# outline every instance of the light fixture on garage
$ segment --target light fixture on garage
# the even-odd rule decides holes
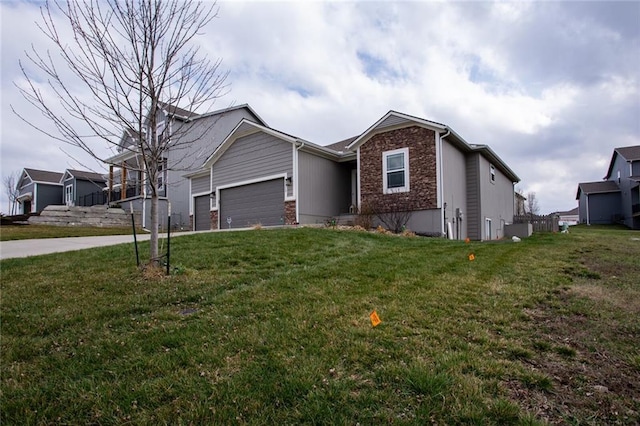
[[[210,199],[213,201],[215,201],[216,196],[215,192],[211,192],[209,195]]]
[[[285,182],[287,186],[291,186],[292,184],[292,176],[291,178],[290,176],[285,179]]]

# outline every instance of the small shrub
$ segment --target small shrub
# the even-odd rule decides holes
[[[368,230],[373,227],[373,221],[375,214],[374,209],[367,203],[363,203],[358,212],[355,218],[355,224],[363,229]]]
[[[262,227],[261,223],[255,223],[257,224],[253,224],[252,227],[253,230],[261,230],[262,228]]]

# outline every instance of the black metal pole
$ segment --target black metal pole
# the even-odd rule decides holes
[[[169,275],[170,273],[170,239],[171,219],[170,206],[169,204],[168,211],[168,219],[167,240],[167,259],[166,274]]]
[[[140,264],[139,255],[137,243],[137,238],[136,234],[135,221],[133,207],[131,204],[131,216],[133,233],[136,258],[137,265],[139,268]]]

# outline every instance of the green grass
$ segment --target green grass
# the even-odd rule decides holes
[[[465,243],[439,239],[409,238],[325,229],[289,229],[191,235],[172,240],[172,262],[177,273],[167,278],[137,271],[131,244],[1,262],[1,424],[370,424],[540,424],[546,420],[590,424],[616,422],[632,424],[638,420],[639,368],[638,280],[639,234],[628,231],[579,229],[569,234],[541,234],[520,242]],[[624,391],[588,369],[601,354],[615,367],[605,373],[629,382]],[[374,329],[368,317],[375,309],[383,322]],[[609,386],[609,393],[593,396],[593,385]],[[535,404],[544,400],[549,409],[545,411]]]
[[[48,238],[74,237],[89,236],[120,235],[124,235],[133,233],[131,227],[117,228],[83,227],[68,227],[45,225],[4,225],[0,227],[0,241]]]

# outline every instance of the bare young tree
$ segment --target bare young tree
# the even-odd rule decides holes
[[[137,155],[141,160],[136,171],[143,171],[151,200],[151,224],[150,263],[158,263],[159,194],[158,176],[162,169],[171,166],[164,163],[168,149],[182,149],[194,141],[171,133],[171,126],[159,126],[159,118],[168,105],[190,111],[208,108],[225,92],[228,72],[220,71],[221,59],[212,61],[200,53],[200,47],[194,43],[196,38],[217,15],[218,10],[215,2],[203,3],[190,0],[69,0],[60,2],[53,0],[41,7],[41,21],[36,25],[53,45],[56,53],[38,51],[35,47],[27,55],[28,62],[20,65],[27,84],[18,86],[24,97],[55,125],[57,132],[47,131],[32,118],[16,112],[26,122],[49,136],[83,150],[100,161],[106,161],[98,153],[105,144],[113,149],[117,148],[123,134],[134,135],[132,145],[120,147]]]
[[[17,201],[19,194],[19,190],[17,187],[18,180],[20,179],[20,171],[16,171],[4,176],[3,177],[3,183],[5,191],[9,204],[9,209],[8,211],[9,215],[15,215],[17,207]]]
[[[536,194],[536,193],[532,191],[527,193],[526,204],[526,209],[528,214],[531,215],[538,215],[540,211],[539,205]]]

